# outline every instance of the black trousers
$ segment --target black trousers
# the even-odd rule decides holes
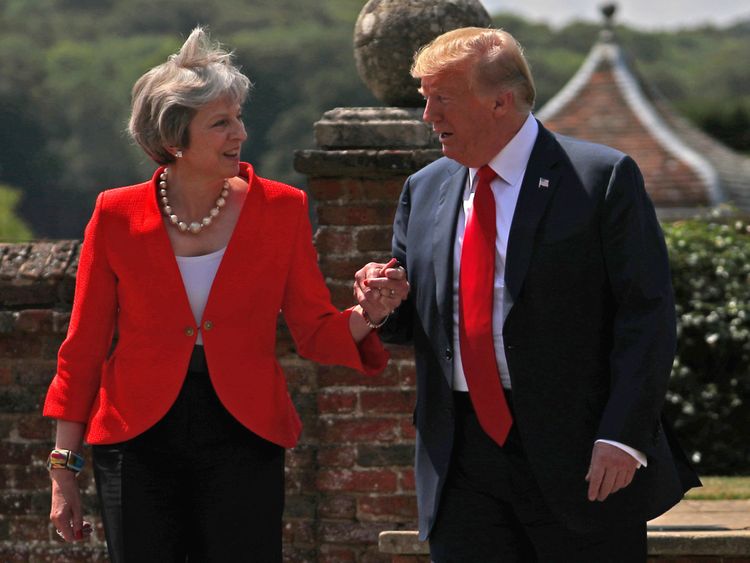
[[[431,559],[436,563],[616,563],[642,563],[647,560],[646,523],[583,535],[572,532],[556,519],[547,506],[534,479],[517,432],[513,427],[506,442],[501,448],[481,429],[467,393],[455,392],[454,396],[456,407],[456,431],[453,454],[436,521],[430,536]]]
[[[115,563],[228,562],[281,562],[281,522],[284,503],[284,449],[255,435],[234,419],[221,404],[209,379],[202,347],[196,346],[187,376],[177,400],[162,420],[142,434],[125,442],[111,445],[93,446],[95,479],[101,504],[110,559]]]

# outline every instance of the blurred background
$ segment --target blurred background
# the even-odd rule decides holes
[[[313,146],[312,126],[324,111],[338,106],[379,106],[358,77],[352,53],[352,29],[365,0],[253,0],[35,0],[0,0],[0,241],[16,241],[37,238],[80,238],[98,192],[103,189],[138,182],[150,177],[154,166],[125,135],[131,86],[141,74],[177,50],[191,29],[198,23],[207,25],[214,38],[235,51],[238,62],[256,86],[244,112],[249,136],[241,157],[255,165],[257,173],[304,187],[304,178],[292,170],[293,151]],[[677,1],[621,0],[617,20],[618,41],[637,60],[636,69],[694,123],[735,150],[750,154],[750,8],[741,0],[683,0]],[[589,0],[483,0],[496,25],[510,31],[525,47],[538,85],[538,108],[561,88],[582,63],[601,27],[597,1]]]

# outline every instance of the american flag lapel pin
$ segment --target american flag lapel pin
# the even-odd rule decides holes
[[[546,178],[539,178],[538,188],[548,188],[549,186],[549,180]]]

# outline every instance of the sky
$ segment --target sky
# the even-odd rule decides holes
[[[651,30],[662,29],[671,30],[687,27],[694,27],[709,23],[721,26],[733,23],[739,19],[750,20],[750,2],[746,0],[618,0],[615,21],[638,29]],[[560,26],[577,19],[599,22],[603,19],[598,8],[610,0],[480,0],[490,14],[511,12],[532,20],[545,22],[554,26]]]

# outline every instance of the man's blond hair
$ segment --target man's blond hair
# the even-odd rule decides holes
[[[514,94],[515,105],[518,110],[525,113],[533,109],[536,93],[533,79],[521,46],[512,35],[500,29],[493,29],[466,27],[444,33],[415,53],[411,73],[414,78],[432,77],[454,71],[467,71],[470,79],[469,87],[479,94],[491,94],[499,90],[511,90]]]

